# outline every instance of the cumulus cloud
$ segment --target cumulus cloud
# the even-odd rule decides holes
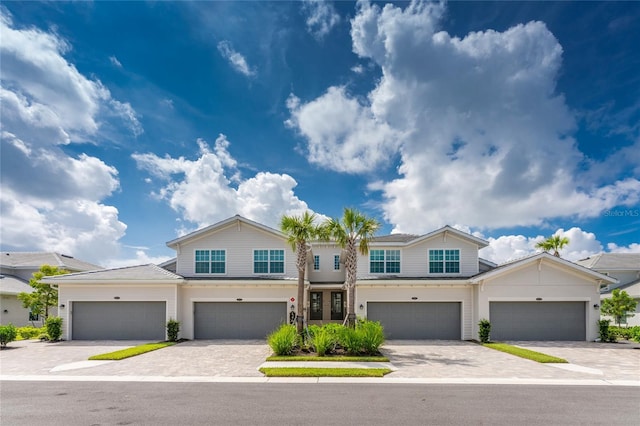
[[[288,103],[291,115],[287,124],[299,132],[306,142],[308,161],[326,168],[349,173],[363,173],[388,164],[385,160],[397,154],[400,158],[397,179],[372,181],[368,189],[380,191],[383,198],[381,205],[385,219],[393,224],[396,232],[423,233],[449,223],[461,223],[479,229],[540,225],[552,217],[595,217],[603,210],[618,205],[632,206],[640,201],[640,181],[634,177],[618,180],[598,179],[584,166],[587,162],[573,137],[577,127],[574,115],[555,87],[562,64],[562,47],[543,22],[530,22],[516,25],[503,32],[489,30],[470,33],[461,38],[440,30],[440,22],[446,11],[444,3],[413,1],[403,9],[388,3],[383,7],[360,1],[351,24],[353,50],[360,58],[373,61],[383,74],[366,98],[356,98],[343,87],[331,87],[317,99],[303,101],[292,95]]]
[[[161,189],[153,194],[160,199],[164,200],[186,220],[203,227],[237,214],[275,228],[283,214],[300,214],[308,209],[307,204],[295,195],[294,190],[297,183],[290,175],[261,172],[248,179],[241,178],[236,161],[228,151],[230,145],[225,135],[221,135],[216,139],[213,150],[203,139],[198,139],[199,155],[195,161],[184,157],[174,158],[168,156],[160,157],[153,153],[137,154],[132,155],[139,168],[147,171],[162,182]]]
[[[96,143],[100,140],[101,124],[111,118],[117,118],[136,135],[143,131],[135,112],[129,104],[112,98],[108,89],[99,81],[86,78],[64,56],[71,50],[71,45],[54,33],[42,31],[36,28],[19,28],[14,26],[11,16],[2,10],[0,16],[2,67],[0,94],[2,106],[2,129],[0,133],[2,174],[0,200],[2,215],[2,245],[12,249],[55,250],[80,256],[100,264],[106,257],[116,254],[119,248],[118,241],[124,234],[126,225],[118,220],[118,212],[115,207],[106,205],[101,202],[119,188],[118,171],[98,158],[83,154],[72,156],[62,150],[61,146],[90,140]]]
[[[244,56],[233,49],[232,44],[228,41],[224,40],[224,41],[219,42],[217,46],[220,53],[231,65],[236,71],[248,77],[254,76],[257,72],[255,70],[250,68]]]
[[[140,248],[135,251],[135,257],[124,259],[111,259],[104,263],[102,266],[106,268],[117,268],[149,264],[153,264],[157,265],[165,262],[173,258],[169,256],[149,256],[145,249]]]
[[[303,0],[302,9],[303,12],[306,16],[306,21],[307,31],[318,40],[320,40],[326,36],[340,21],[340,17],[332,4],[322,0]]]

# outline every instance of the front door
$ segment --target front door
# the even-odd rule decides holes
[[[331,320],[344,320],[343,292],[331,292]]]
[[[323,315],[322,302],[322,292],[310,292],[310,315],[309,320],[322,320]]]

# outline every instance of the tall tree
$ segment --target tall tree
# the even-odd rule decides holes
[[[634,312],[636,308],[637,303],[625,290],[615,289],[612,292],[612,297],[603,299],[601,305],[601,313],[610,316],[614,318],[619,327],[624,318],[635,316]]]
[[[569,244],[569,239],[566,237],[561,237],[558,235],[552,235],[546,239],[537,243],[535,247],[541,249],[546,252],[553,251],[553,255],[557,257],[561,257],[559,251]]]
[[[321,232],[320,226],[315,223],[316,219],[316,215],[307,211],[300,216],[288,216],[286,215],[281,218],[280,228],[287,236],[287,240],[296,254],[296,265],[298,272],[297,301],[297,315],[296,320],[298,333],[302,333],[304,325],[304,282],[306,269],[308,248],[308,242],[313,239],[317,238]]]
[[[39,270],[33,273],[29,283],[34,290],[30,293],[22,292],[17,295],[18,299],[21,300],[24,308],[29,308],[33,314],[42,316],[43,323],[49,317],[49,307],[57,306],[58,302],[58,290],[51,285],[39,282],[43,277],[50,276],[64,275],[70,273],[67,270],[45,264],[41,266]]]
[[[357,254],[367,255],[369,251],[369,243],[381,225],[377,220],[368,217],[355,209],[349,208],[345,208],[341,219],[330,219],[325,224],[325,230],[345,251],[345,266],[346,278],[345,283],[347,291],[347,324],[351,327],[355,326],[356,315],[355,312],[355,287],[357,275]]]

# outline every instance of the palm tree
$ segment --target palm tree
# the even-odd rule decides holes
[[[297,329],[299,333],[303,333],[304,321],[304,283],[307,259],[308,241],[317,237],[320,232],[320,226],[315,224],[316,217],[315,213],[310,213],[306,211],[302,216],[289,216],[285,215],[281,218],[280,227],[282,231],[287,235],[287,241],[291,246],[297,257],[296,262],[298,273],[297,302],[297,315],[296,319]]]
[[[541,249],[546,252],[553,251],[553,255],[557,257],[561,257],[559,251],[569,244],[569,239],[566,237],[561,237],[558,235],[553,235],[544,240],[537,243],[535,247]]]
[[[347,324],[351,327],[355,326],[356,315],[355,314],[355,286],[357,274],[357,255],[358,251],[363,255],[367,255],[369,251],[369,244],[371,239],[380,228],[380,224],[377,220],[368,217],[356,210],[351,208],[345,208],[342,219],[330,219],[324,225],[323,231],[335,240],[339,246],[345,250],[345,262],[346,278],[345,282],[347,291]]]

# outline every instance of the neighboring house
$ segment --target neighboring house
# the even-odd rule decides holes
[[[368,256],[359,256],[355,303],[357,315],[382,322],[388,339],[477,339],[479,319],[486,318],[492,322],[492,337],[497,340],[594,340],[597,336],[599,286],[615,283],[615,279],[551,255],[542,253],[499,266],[478,257],[478,251],[489,244],[485,240],[446,226],[426,235],[395,234],[373,238]],[[46,282],[58,284],[65,339],[164,339],[166,321],[173,318],[181,322],[181,337],[189,339],[263,339],[270,331],[295,316],[297,289],[297,272],[294,253],[281,232],[239,216],[235,216],[168,242],[168,246],[176,251],[176,258],[157,266],[147,265],[81,273],[46,278]],[[311,323],[343,322],[346,312],[345,275],[342,250],[332,242],[311,242],[305,281],[305,318]]]
[[[97,269],[101,269],[101,267],[74,258],[69,256],[53,252],[0,252],[0,324],[6,324],[11,323],[18,327],[29,325],[42,325],[42,318],[33,314],[26,308],[22,307],[22,303],[16,296],[23,291],[29,293],[34,290],[29,284],[32,274],[38,271],[42,265],[46,264],[75,272]],[[57,310],[54,306],[50,311],[50,315],[57,315]]]
[[[601,253],[576,262],[579,264],[593,270],[617,279],[617,283],[601,287],[601,299],[610,298],[614,289],[624,290],[633,298],[638,302],[633,317],[626,318],[626,324],[630,326],[640,326],[640,253]],[[613,321],[615,319],[608,317],[604,317]]]

